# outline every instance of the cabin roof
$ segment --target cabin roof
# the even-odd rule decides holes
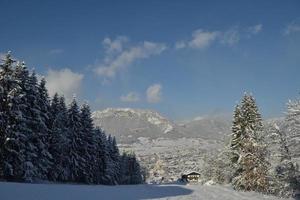
[[[182,174],[184,175],[200,175],[200,173],[196,172],[191,172],[187,173]]]

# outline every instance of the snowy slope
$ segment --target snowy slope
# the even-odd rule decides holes
[[[8,183],[0,182],[0,196],[1,200],[140,200],[145,199],[178,200],[277,200],[277,198],[270,196],[263,196],[263,195],[251,192],[252,193],[236,192],[229,188],[219,186],[181,185],[136,185],[114,186],[94,186],[72,185],[36,184]]]
[[[178,131],[174,129],[176,125],[156,112],[155,111],[138,109],[122,108],[109,108],[102,111],[95,111],[92,115],[92,117],[96,126],[100,126],[102,128],[108,133],[113,135],[117,137],[118,141],[122,143],[127,143],[136,142],[138,137],[158,138],[159,137],[172,137],[172,135],[178,135]]]
[[[184,137],[189,138],[198,138],[220,140],[224,139],[224,135],[228,135],[230,131],[231,117],[225,116],[206,116],[183,122],[176,123],[162,116],[156,111],[142,109],[120,108],[109,108],[101,111],[95,111],[92,116],[96,126],[99,126],[109,133],[117,137],[119,143],[128,144],[137,142],[140,137],[152,139],[163,138],[176,139]]]

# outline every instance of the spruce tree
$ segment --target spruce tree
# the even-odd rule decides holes
[[[110,182],[107,176],[106,176],[108,169],[108,162],[110,162],[110,159],[108,149],[108,143],[107,138],[105,132],[98,127],[97,126],[95,130],[94,130],[96,146],[95,157],[96,163],[95,163],[93,171],[94,171],[94,182],[98,184],[109,184]]]
[[[85,175],[85,168],[86,160],[82,157],[81,156],[83,153],[85,147],[83,145],[83,141],[81,135],[81,129],[80,112],[75,97],[74,97],[72,101],[68,110],[68,120],[67,124],[68,130],[68,135],[67,137],[69,142],[68,147],[68,154],[70,161],[69,165],[70,175],[70,181],[77,182],[83,182],[83,180],[82,180]]]
[[[110,181],[109,185],[110,184],[114,185],[119,183],[120,171],[120,157],[119,150],[117,146],[115,137],[113,137],[110,135],[109,135],[107,140],[108,142],[108,147],[109,157],[108,166],[107,170],[106,175]]]
[[[15,62],[12,58],[8,52],[2,64],[0,64],[0,117],[1,121],[0,134],[0,177],[3,179],[13,181],[18,181],[23,180],[24,170],[24,163],[25,159],[23,154],[25,149],[26,135],[24,135],[22,131],[25,127],[24,121],[23,114],[20,109],[21,104],[21,97],[23,96],[19,81],[15,79],[14,72],[14,67]]]
[[[268,145],[270,153],[269,158],[271,164],[270,175],[271,179],[270,184],[270,193],[274,194],[281,197],[290,197],[293,193],[296,188],[297,181],[296,178],[297,169],[295,164],[292,162],[290,153],[289,149],[287,145],[287,139],[285,133],[279,127],[276,123],[274,124],[268,124],[266,129],[266,133],[268,137],[269,144]]]
[[[69,143],[67,137],[68,132],[67,123],[67,110],[64,97],[59,97],[57,92],[53,97],[51,102],[50,113],[50,124],[51,134],[49,138],[49,151],[53,158],[53,162],[50,170],[49,177],[52,181],[64,182],[68,181],[69,176],[68,165],[69,161],[67,152]]]
[[[287,105],[287,110],[286,117],[285,122],[286,120],[287,138],[287,144],[291,154],[292,159],[298,163],[299,166],[300,164],[300,100],[295,100],[293,101],[289,101]]]
[[[232,151],[231,159],[233,163],[237,163],[237,162],[239,158],[239,153],[241,145],[241,140],[243,137],[242,125],[242,121],[241,110],[238,104],[235,108],[233,119],[232,131],[231,138],[230,148]]]
[[[123,154],[121,157],[121,178],[120,183],[123,184],[139,184],[143,182],[143,176],[142,178],[141,168],[138,162],[134,153],[129,153],[123,152]]]
[[[34,161],[38,159],[38,148],[34,145],[32,140],[34,133],[30,126],[31,118],[29,117],[31,112],[30,111],[31,107],[30,106],[30,101],[28,93],[28,88],[30,88],[29,81],[29,72],[24,62],[22,63],[17,63],[14,75],[19,84],[23,95],[22,96],[19,104],[20,110],[22,114],[22,122],[16,122],[16,126],[17,124],[20,128],[20,130],[24,135],[24,142],[25,150],[23,151],[24,157],[24,165],[23,163],[24,169],[23,180],[27,182],[33,182],[38,176],[38,169],[36,165],[35,167]]]
[[[48,171],[51,166],[51,155],[48,151],[47,139],[48,135],[48,128],[45,119],[43,118],[44,114],[42,112],[41,104],[46,104],[46,102],[41,103],[41,98],[42,94],[39,94],[39,88],[37,78],[34,71],[29,77],[28,82],[28,89],[26,93],[28,99],[28,103],[27,108],[28,108],[28,112],[26,116],[28,121],[28,125],[31,130],[33,134],[31,136],[30,141],[37,149],[36,153],[37,157],[34,161],[33,165],[38,168],[38,173],[35,178],[38,180],[47,180],[48,176]]]
[[[93,181],[93,167],[95,164],[95,157],[94,157],[96,149],[95,144],[93,121],[91,117],[91,113],[90,108],[88,104],[84,103],[81,108],[80,117],[81,127],[81,131],[80,131],[83,144],[82,143],[81,157],[83,157],[85,161],[84,171],[84,175],[83,180],[87,183],[92,183]]]
[[[265,158],[266,156],[266,151],[265,144],[263,144],[262,125],[262,121],[261,116],[258,111],[254,98],[250,95],[245,94],[241,102],[240,109],[241,115],[240,113],[241,118],[239,124],[234,124],[233,131],[234,131],[232,140],[231,145],[232,150],[238,153],[237,166],[237,171],[233,180],[233,184],[235,189],[250,191],[267,192],[268,188],[268,178],[267,180],[268,163]],[[234,133],[240,133],[240,137],[236,138]]]

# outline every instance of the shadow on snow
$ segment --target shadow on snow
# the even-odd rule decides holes
[[[6,183],[0,183],[0,189],[1,199],[6,200],[16,200],[14,199],[30,200],[34,199],[53,200],[67,199],[78,200],[82,199],[89,200],[101,200],[99,199],[108,200],[136,200],[149,199],[164,198],[188,195],[194,191],[184,188],[179,185],[133,185],[111,186],[97,186],[75,185],[35,184]]]

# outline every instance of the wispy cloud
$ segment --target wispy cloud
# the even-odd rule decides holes
[[[294,22],[289,23],[285,28],[283,32],[283,34],[287,36],[294,33],[300,32],[300,23],[299,21],[295,22],[297,21],[292,21]]]
[[[225,45],[232,46],[236,44],[240,41],[240,33],[238,29],[238,27],[233,27],[226,31],[221,35],[220,42]]]
[[[192,48],[204,48],[210,46],[211,43],[216,40],[219,34],[219,32],[217,31],[212,31],[212,32],[201,30],[203,29],[199,29],[195,31],[194,31],[192,35],[192,40],[188,42],[188,46]]]
[[[246,29],[247,32],[251,35],[255,35],[262,31],[263,27],[263,25],[261,24],[256,24],[258,25],[251,26]]]
[[[106,37],[103,41],[102,43],[106,52],[109,53],[117,52],[121,52],[123,49],[124,44],[128,42],[128,38],[124,36],[119,36],[114,40],[113,40],[110,38]]]
[[[71,99],[73,95],[79,93],[84,76],[83,74],[78,73],[74,72],[67,68],[63,68],[65,69],[56,70],[52,70],[52,69],[48,70],[47,74],[45,78],[47,82],[47,86],[49,93],[52,97],[56,92],[66,97],[66,99]]]
[[[162,85],[160,84],[154,84],[150,86],[149,86],[147,90],[146,89],[146,93],[147,101],[150,103],[157,103],[161,101],[162,99]]]
[[[124,95],[120,97],[120,100],[123,102],[138,102],[140,99],[139,94],[135,92],[130,92],[126,95]]]
[[[49,52],[50,55],[62,54],[64,51],[63,49],[51,49]]]
[[[165,44],[146,41],[140,43],[136,45],[124,45],[125,42],[128,43],[128,39],[125,37],[118,37],[114,40],[109,38],[105,38],[103,42],[104,47],[106,51],[105,57],[101,63],[95,67],[95,71],[99,76],[110,79],[115,77],[116,74],[124,69],[128,68],[133,63],[138,60],[149,58],[151,56],[160,54],[167,48]]]
[[[175,49],[181,49],[186,47],[186,42],[184,41],[177,41],[175,44]]]
[[[190,48],[199,49],[204,49],[209,47],[213,44],[215,43],[222,44],[227,46],[231,46],[235,45],[239,43],[241,39],[245,38],[249,38],[257,34],[262,31],[263,26],[262,24],[258,24],[256,25],[247,27],[241,30],[238,26],[234,26],[228,29],[223,31],[219,30],[215,30],[211,31],[202,29],[198,29],[194,31],[193,30],[192,36],[190,40],[181,40],[177,41],[174,46],[175,48],[176,49]]]

